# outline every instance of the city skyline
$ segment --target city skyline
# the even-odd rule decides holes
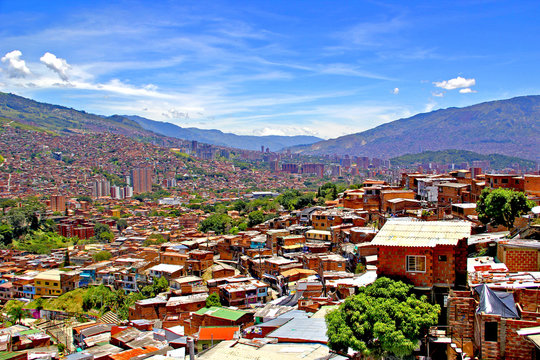
[[[469,105],[485,101],[538,93],[536,64],[540,54],[534,40],[538,27],[535,18],[539,5],[534,2],[507,3],[498,1],[456,2],[433,5],[427,1],[406,7],[398,3],[350,2],[331,3],[315,2],[307,9],[303,3],[221,2],[177,4],[159,2],[150,6],[142,2],[109,3],[105,2],[79,3],[1,2],[0,90],[100,114],[134,114],[187,127],[212,128],[239,134],[315,135],[326,138],[362,131],[393,120],[440,108]]]

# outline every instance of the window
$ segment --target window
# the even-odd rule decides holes
[[[496,322],[485,322],[484,331],[484,340],[487,341],[497,342],[498,340],[498,323]]]
[[[426,270],[426,257],[424,256],[407,256],[406,259],[407,272],[425,272]]]
[[[447,261],[447,256],[445,255],[439,255],[438,257],[438,261],[445,262]]]
[[[506,184],[508,183],[508,178],[503,178],[502,180],[501,178],[501,183]]]

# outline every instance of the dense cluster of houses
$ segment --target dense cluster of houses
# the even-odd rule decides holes
[[[102,198],[96,203],[63,194],[88,191],[88,182],[103,180],[104,174],[129,172],[129,168],[115,163],[112,149],[123,148],[133,167],[148,165],[136,161],[142,153],[149,154],[147,161],[156,165],[157,182],[167,187],[168,179],[177,179],[179,165],[186,166],[186,158],[148,144],[136,147],[126,138],[110,135],[77,145],[78,134],[62,142],[46,134],[37,134],[19,154],[10,154],[9,162],[21,168],[22,173],[0,176],[0,192],[24,195],[36,190],[48,195],[47,206],[60,234],[67,237],[93,238],[96,222],[109,226],[114,239],[108,243],[81,242],[71,247],[53,250],[51,254],[41,255],[9,249],[0,250],[0,301],[18,300],[26,303],[38,298],[55,298],[79,288],[102,285],[127,294],[136,293],[163,277],[168,282],[168,291],[134,302],[124,320],[111,311],[103,314],[73,313],[59,310],[35,310],[31,315],[36,319],[0,329],[0,359],[59,358],[58,342],[65,346],[68,359],[159,359],[195,356],[201,359],[279,358],[284,359],[315,358],[344,359],[328,349],[324,316],[359,288],[373,283],[377,277],[386,276],[410,282],[417,293],[429,295],[430,300],[441,305],[440,325],[431,328],[416,354],[433,358],[536,359],[540,345],[540,228],[535,223],[539,209],[515,220],[514,229],[486,226],[478,221],[475,204],[484,188],[509,188],[524,192],[528,198],[540,204],[540,174],[483,174],[477,169],[451,171],[443,174],[404,173],[398,186],[382,180],[366,180],[359,189],[348,189],[323,205],[292,211],[281,209],[279,216],[235,234],[200,233],[197,225],[210,214],[183,206],[194,195],[178,191],[178,197],[144,202],[131,199]],[[181,186],[196,189],[202,181],[194,173],[205,174],[213,191],[212,204],[233,199],[227,188],[249,189],[245,179],[249,172],[270,189],[306,186],[294,171],[279,173],[263,170],[236,169],[232,164],[212,160],[204,146],[197,146],[195,153],[210,160],[179,179]],[[76,159],[83,164],[98,156],[103,166],[99,171],[88,166],[70,168],[70,162],[48,156],[51,149],[68,145],[91,154]],[[28,174],[49,166],[46,176],[30,178]],[[127,220],[127,228],[116,227],[119,217]],[[321,173],[321,167],[312,163],[313,172]],[[238,211],[229,211],[230,218],[238,218]],[[108,253],[107,260],[99,260],[99,254]],[[251,198],[268,195],[256,191]],[[221,200],[216,198],[217,191],[223,191]],[[156,235],[165,241],[152,242]],[[208,300],[218,298],[221,306]]]

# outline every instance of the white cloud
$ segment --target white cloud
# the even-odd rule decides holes
[[[456,78],[439,82],[434,82],[433,84],[437,87],[442,88],[447,90],[451,90],[463,88],[468,88],[475,85],[476,84],[476,80],[474,78],[468,79],[461,77],[456,77]]]
[[[398,95],[400,91],[400,89],[396,87],[397,88],[394,88],[392,92],[394,95]]]
[[[14,50],[8,53],[4,57],[0,58],[3,63],[7,64],[7,73],[9,77],[24,77],[31,74],[31,72],[27,66],[24,60],[20,59],[22,52],[18,50]]]
[[[437,97],[443,97],[444,95],[444,93],[442,92],[432,92],[432,94],[431,92],[432,96]]]
[[[475,93],[478,91],[474,90],[473,90],[469,88],[462,88],[464,89],[460,89],[459,92],[463,94],[471,93]]]
[[[427,103],[424,108],[424,112],[429,112],[433,111],[433,110],[437,105],[437,103],[433,101],[431,101]]]
[[[44,64],[51,70],[57,73],[60,78],[64,81],[68,81],[68,76],[67,72],[70,70],[70,66],[65,59],[59,58],[50,52],[46,52],[39,60]]]

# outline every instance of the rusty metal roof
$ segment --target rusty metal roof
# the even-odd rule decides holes
[[[471,223],[463,221],[397,221],[389,220],[376,235],[371,243],[372,245],[381,246],[423,247],[433,247],[437,245],[457,245],[458,241],[464,238],[469,238],[471,231]]]

